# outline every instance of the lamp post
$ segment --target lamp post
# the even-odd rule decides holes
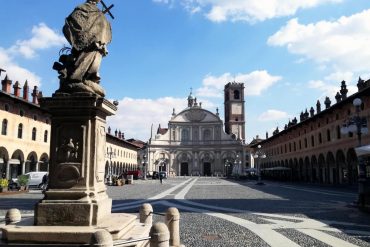
[[[242,162],[238,153],[236,156],[236,158],[234,162],[234,166],[235,168],[233,169],[236,169],[236,172],[235,172],[238,179],[239,175],[239,172],[241,168],[241,166],[240,168]]]
[[[358,143],[357,147],[361,147],[362,143],[361,142],[362,135],[368,134],[367,121],[365,117],[360,116],[362,102],[360,98],[356,98],[352,101],[355,108],[355,114],[344,122],[343,126],[341,128],[341,133],[345,135],[351,133],[356,134],[358,139]],[[364,190],[366,179],[365,166],[365,162],[362,156],[358,156],[358,200],[357,202],[358,206],[363,207],[365,203],[364,199],[365,197]]]
[[[144,172],[144,180],[148,179],[147,178],[146,175],[147,171],[146,173],[147,169],[146,171],[147,167],[147,157],[144,153],[143,158],[143,160],[142,165],[144,169],[143,168]]]
[[[261,145],[259,145],[258,144],[257,149],[253,156],[254,159],[257,159],[257,167],[258,179],[258,183],[257,181],[256,185],[264,185],[264,184],[261,180],[261,168],[260,159],[263,159],[267,157],[265,153],[261,150]]]
[[[110,150],[106,152],[106,157],[110,160],[108,168],[108,185],[113,185],[112,172],[112,158],[115,158],[116,157],[115,152],[114,153],[112,147],[110,147]]]
[[[231,162],[227,159],[226,158],[225,163],[226,176],[228,179],[229,175],[229,167],[231,166]]]

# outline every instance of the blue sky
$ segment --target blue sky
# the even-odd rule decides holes
[[[334,95],[338,91],[342,80],[346,80],[350,93],[354,93],[358,77],[370,79],[370,1],[360,0],[171,0],[106,0],[107,4],[114,4],[113,13],[116,19],[112,20],[113,40],[108,47],[109,55],[103,59],[101,67],[102,86],[106,89],[107,99],[120,101],[117,115],[108,119],[109,125],[125,133],[125,137],[146,140],[150,137],[151,125],[166,127],[174,107],[177,113],[186,107],[186,99],[191,88],[204,108],[214,112],[218,106],[223,119],[223,86],[230,81],[244,82],[246,98],[246,141],[250,142],[257,135],[265,137],[266,130],[270,135],[277,126],[282,129],[289,120],[299,116],[300,112],[315,105],[317,100],[322,101],[328,95],[334,103]],[[31,85],[38,85],[44,96],[50,96],[59,86],[56,72],[51,69],[53,62],[57,60],[59,51],[66,42],[61,31],[65,19],[82,0],[55,1],[37,0],[2,1],[0,20],[2,24],[0,31],[0,68],[6,69],[10,78],[23,84],[26,78]]]

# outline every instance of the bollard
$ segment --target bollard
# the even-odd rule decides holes
[[[171,246],[169,244],[170,235],[168,229],[168,228],[165,224],[161,222],[157,222],[151,227],[150,232],[149,234],[151,238],[150,241],[150,247],[167,247]]]
[[[111,235],[108,231],[104,230],[97,230],[92,236],[90,246],[95,247],[113,247],[113,240]]]
[[[152,223],[153,208],[152,208],[151,204],[147,203],[144,203],[140,208],[139,214],[140,216],[140,223],[142,223],[146,225],[151,225]]]
[[[9,209],[6,213],[5,220],[5,224],[8,225],[14,225],[19,222],[21,221],[21,214],[19,210],[15,208],[11,208],[13,209]]]
[[[170,234],[170,246],[179,247],[180,245],[180,231],[179,227],[180,215],[178,209],[174,207],[170,207],[166,212],[166,223],[168,227]]]

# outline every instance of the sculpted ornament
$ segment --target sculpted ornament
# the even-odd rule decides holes
[[[105,95],[104,89],[99,85],[100,81],[99,70],[102,58],[108,54],[107,45],[111,42],[112,36],[111,26],[104,14],[107,12],[113,17],[109,11],[111,7],[102,11],[96,6],[101,0],[88,0],[83,4],[77,6],[71,14],[66,19],[63,29],[64,35],[70,44],[72,48],[63,48],[58,62],[54,62],[53,69],[58,70],[60,82],[60,87],[55,93],[67,93],[86,92],[95,94],[104,97]],[[70,54],[63,54],[66,50]],[[101,3],[105,6],[103,2]]]

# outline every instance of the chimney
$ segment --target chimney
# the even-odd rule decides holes
[[[314,115],[314,108],[312,106],[310,109],[310,117],[313,117]]]
[[[116,138],[118,133],[117,129],[116,128],[115,133]]]
[[[37,86],[34,86],[34,88],[32,94],[32,103],[34,104],[38,104],[38,90]]]
[[[121,139],[125,140],[123,139],[125,139],[124,134],[122,131],[121,135]]]
[[[26,79],[23,89],[23,99],[27,101],[29,100],[29,89],[28,82]]]
[[[321,112],[321,104],[319,100],[317,100],[316,109],[317,114]]]
[[[121,131],[119,131],[118,134],[118,138],[121,139]]]
[[[331,104],[331,102],[329,98],[330,97],[326,97],[324,104],[325,104],[326,109],[330,108]]]
[[[11,87],[12,81],[8,79],[8,78],[7,74],[4,79],[3,81],[2,79],[2,91],[9,94],[11,93]]]
[[[346,87],[346,82],[343,80],[341,83],[341,88],[340,92],[342,96],[342,100],[346,99],[347,97],[348,89]]]
[[[336,95],[335,94],[336,103],[339,103],[341,101],[342,97],[338,91]]]
[[[111,134],[111,127],[109,125],[108,130],[108,134]]]
[[[266,139],[268,139],[268,132],[266,132]]]
[[[19,85],[19,83],[17,80],[13,86],[14,92],[15,93],[13,93],[15,97],[20,97],[20,89],[21,89]]]

